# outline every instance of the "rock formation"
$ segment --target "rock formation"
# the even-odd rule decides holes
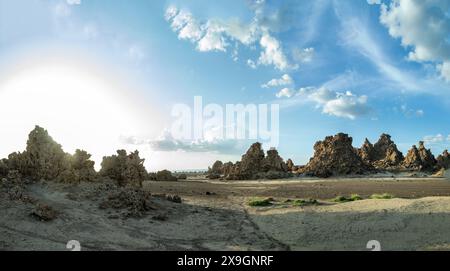
[[[276,149],[272,149],[268,151],[267,152],[267,156],[263,159],[262,164],[262,168],[263,172],[273,171],[286,172],[288,171],[288,167],[281,157],[279,155],[277,150]]]
[[[308,175],[327,178],[326,177],[351,174],[365,174],[370,168],[362,160],[352,145],[352,138],[346,134],[340,133],[334,136],[327,136],[324,141],[318,141],[314,146],[314,150],[315,152],[313,158],[311,158],[309,163],[302,169],[302,172]]]
[[[294,169],[295,166],[292,160],[290,159],[288,159],[286,163],[287,166],[287,170],[291,172],[294,171],[295,167]]]
[[[242,159],[234,164],[230,162],[225,163],[225,164],[220,161],[216,161],[208,171],[207,177],[211,179],[216,179],[223,178],[229,180],[240,180],[263,179],[285,178],[289,176],[287,165],[279,155],[277,150],[273,149],[267,151],[267,157],[262,149],[261,143],[254,143],[242,157]]]
[[[398,150],[396,144],[391,140],[391,136],[387,134],[382,134],[377,142],[373,145],[366,139],[362,147],[358,151],[359,155],[363,161],[367,164],[369,164],[377,169],[387,170],[396,168],[396,167],[400,166],[404,158],[402,153]]]
[[[437,159],[437,164],[439,168],[449,169],[450,167],[450,153],[449,155],[448,150],[446,150],[442,153],[444,154],[439,155]]]
[[[0,178],[6,177],[8,173],[9,169],[8,167],[7,160],[5,159],[0,159]]]
[[[64,171],[68,168],[67,154],[63,150],[60,144],[56,143],[49,135],[46,129],[36,126],[34,130],[29,133],[27,144],[26,151],[22,153],[13,153],[8,158],[8,165],[10,169],[18,170],[25,176],[37,180],[43,179],[48,180],[53,180],[59,176]]]
[[[223,162],[221,161],[216,161],[211,168],[210,167],[207,173],[208,175],[206,176],[210,179],[219,179],[223,173]]]
[[[258,142],[251,145],[251,146],[246,153],[242,157],[240,167],[240,173],[244,179],[252,179],[255,174],[262,171],[262,166],[265,156],[261,143]]]
[[[364,143],[363,144],[359,150],[358,148],[358,154],[363,161],[364,162],[368,165],[370,165],[372,162],[374,158],[374,147],[372,143],[366,138]]]
[[[71,183],[90,182],[96,180],[97,174],[94,168],[95,162],[90,160],[91,157],[92,156],[85,151],[77,149],[74,155],[67,155],[68,163],[68,168],[59,175],[57,179],[61,182],[67,183]]]
[[[128,155],[125,150],[118,150],[116,155],[111,156],[107,157],[103,157],[103,160],[101,164],[102,167],[100,173],[101,176],[105,176],[117,181],[120,186],[134,186],[141,187],[143,181],[147,178],[148,174],[143,164],[144,160],[139,157],[139,152],[137,151],[133,152]]]
[[[424,142],[420,141],[418,149],[414,144],[409,151],[403,162],[403,167],[410,170],[425,171],[431,171],[435,169],[437,162],[430,150],[425,148]]]

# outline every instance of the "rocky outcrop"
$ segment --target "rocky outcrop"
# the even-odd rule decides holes
[[[325,177],[353,174],[362,174],[367,173],[371,168],[365,164],[352,145],[352,138],[346,134],[340,133],[334,136],[328,136],[322,141],[318,141],[314,146],[315,155],[311,158],[309,163],[302,169],[302,173],[307,175],[327,178]]]
[[[376,169],[383,170],[391,170],[396,169],[400,166],[404,159],[403,155],[397,148],[396,144],[391,140],[391,136],[387,134],[382,134],[377,142],[373,146],[367,138],[361,147],[357,151],[359,156],[363,161],[367,165]]]
[[[391,136],[387,134],[382,134],[377,142],[374,144],[369,156],[370,161],[372,166],[378,169],[382,169],[384,170],[388,169],[392,169],[399,166],[402,162],[404,158],[402,153],[398,149],[395,143],[391,140]]]
[[[300,167],[296,166],[292,160],[293,159],[289,159],[286,161],[287,169],[290,172],[296,172],[299,168]]]
[[[450,153],[449,155],[448,150],[445,150],[442,154],[438,156],[437,160],[437,164],[439,168],[449,169],[450,167]]]
[[[270,149],[265,156],[261,143],[254,143],[242,157],[242,159],[234,164],[230,162],[224,163],[220,161],[216,161],[208,171],[207,177],[211,179],[218,179],[220,178],[230,180],[240,180],[263,179],[268,179],[285,178],[291,176],[288,172],[288,167],[282,158],[281,158],[276,149]]]
[[[420,141],[418,149],[414,144],[409,151],[403,162],[403,167],[408,170],[425,171],[433,171],[437,164],[437,162],[434,156],[429,149],[425,149],[424,142]]]
[[[26,149],[26,151],[22,153],[14,153],[8,156],[8,167],[12,170],[18,170],[25,176],[37,180],[45,179],[46,180],[55,180],[61,173],[69,168],[67,157],[67,155],[63,150],[60,144],[56,143],[46,130],[38,126],[29,133]]]
[[[139,152],[137,151],[133,152],[129,154],[124,150],[118,150],[117,155],[113,155],[108,157],[103,157],[103,160],[101,164],[102,167],[100,171],[100,176],[108,177],[112,179],[117,181],[119,186],[129,186],[142,187],[142,182],[147,178],[148,174],[144,166],[144,159],[139,158]]]
[[[213,166],[209,168],[207,174],[207,178],[212,179],[219,179],[223,173],[223,162],[221,161],[216,161],[213,165]]]
[[[366,138],[364,143],[363,144],[360,149],[357,150],[358,154],[365,164],[369,165],[373,162],[374,156],[374,147],[372,143]]]
[[[244,178],[245,179],[252,179],[252,176],[256,174],[257,173],[262,171],[262,167],[265,156],[261,143],[258,142],[251,145],[251,146],[246,153],[242,157],[240,165],[240,173]]]
[[[68,168],[59,175],[57,179],[58,181],[66,183],[72,183],[89,182],[97,180],[97,174],[94,168],[95,162],[90,159],[91,155],[85,151],[77,149],[74,155],[67,155],[68,164]]]
[[[267,152],[267,156],[263,159],[262,164],[262,168],[263,172],[275,171],[282,172],[286,172],[288,171],[288,167],[286,163],[284,161],[279,155],[277,150],[276,149],[272,149],[268,151]]]
[[[5,159],[0,159],[0,178],[6,177],[8,173],[9,169],[7,164],[7,160]]]

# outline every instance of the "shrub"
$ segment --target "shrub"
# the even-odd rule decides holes
[[[256,207],[268,206],[272,205],[271,199],[267,198],[263,199],[259,198],[252,198],[254,199],[250,199],[248,203],[249,206]]]
[[[355,201],[362,200],[363,198],[357,194],[352,194],[350,197],[350,201]]]
[[[293,203],[294,206],[298,206],[303,207],[301,206],[317,205],[318,203],[318,201],[314,199],[310,199],[306,200],[302,199],[297,199],[299,200],[294,200]]]
[[[342,203],[351,201],[350,199],[344,196],[338,196],[332,200],[335,202]]]

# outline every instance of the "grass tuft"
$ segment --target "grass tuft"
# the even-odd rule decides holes
[[[317,205],[318,203],[318,201],[314,199],[310,199],[306,200],[302,199],[298,199],[293,201],[293,206],[298,206],[303,207],[301,206]]]
[[[263,199],[259,198],[253,198],[248,201],[248,205],[254,207],[259,207],[268,206],[272,205],[272,202],[270,202],[274,199],[267,198]]]
[[[342,196],[338,196],[332,200],[335,202],[340,203],[342,203],[356,201],[364,199],[363,198],[357,194],[353,194],[349,197],[347,197],[340,195]]]

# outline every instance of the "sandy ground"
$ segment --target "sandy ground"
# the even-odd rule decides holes
[[[28,205],[0,198],[0,250],[66,250],[66,243],[70,240],[79,240],[83,250],[367,250],[366,245],[369,240],[378,240],[383,250],[450,250],[450,180],[443,178],[416,179],[412,178],[375,178],[364,180],[360,179],[300,180],[232,182],[225,183],[196,180],[173,182],[147,182],[144,188],[155,194],[178,194],[184,199],[182,205],[158,198],[154,198],[155,210],[149,211],[145,217],[123,219],[117,216],[114,211],[101,209],[95,201],[74,199],[68,195],[80,193],[89,188],[40,183],[28,186],[28,194],[53,207],[59,213],[58,218],[49,222],[41,222],[30,216],[30,209]],[[359,194],[365,198],[372,194],[389,192],[399,198],[385,200],[367,200],[345,203],[332,203],[328,200],[338,195]],[[251,207],[246,204],[250,197],[274,197],[275,205],[268,207]],[[320,206],[297,207],[284,203],[286,199],[313,198],[319,200]],[[161,215],[166,216],[165,222],[154,218]]]

